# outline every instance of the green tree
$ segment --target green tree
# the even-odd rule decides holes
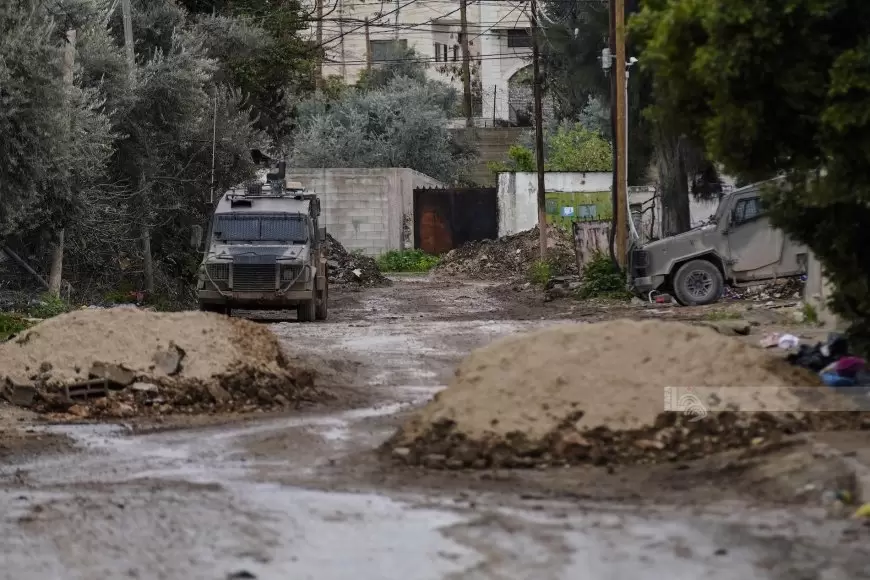
[[[870,4],[862,0],[698,0],[649,0],[632,23],[632,30],[645,46],[642,61],[655,76],[656,105],[651,114],[678,127],[686,135],[702,143],[713,158],[723,162],[727,171],[751,181],[782,174],[788,178],[777,186],[771,185],[766,197],[772,221],[801,242],[805,242],[819,258],[835,286],[831,304],[835,310],[852,322],[851,332],[856,341],[870,352],[870,164],[867,156],[870,134]]]
[[[242,109],[249,110],[257,129],[268,134],[275,144],[283,144],[293,130],[295,121],[294,110],[297,94],[310,94],[314,89],[316,61],[322,57],[322,49],[311,44],[302,34],[308,27],[312,15],[305,12],[298,0],[181,0],[180,4],[193,14],[200,17],[204,30],[212,32],[206,43],[210,57],[217,58],[230,84],[242,91]]]

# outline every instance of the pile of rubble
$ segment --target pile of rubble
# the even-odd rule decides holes
[[[766,283],[753,285],[745,288],[727,288],[725,297],[734,300],[747,300],[759,302],[765,302],[777,300],[798,300],[802,298],[804,291],[806,276],[783,278]]]
[[[572,464],[649,463],[696,459],[715,452],[774,443],[781,435],[814,430],[845,428],[870,428],[870,419],[864,419],[853,400],[823,386],[817,376],[710,329],[673,322],[616,320],[607,323],[557,326],[530,334],[508,338],[474,352],[460,365],[453,383],[407,421],[385,447],[399,462],[436,468],[528,467]]]
[[[80,417],[126,417],[155,414],[248,411],[280,408],[321,399],[328,395],[315,387],[315,369],[287,362],[275,336],[266,328],[253,322],[200,312],[156,313],[133,308],[87,309],[61,315],[36,325],[0,345],[0,394],[11,403],[32,408],[40,412],[69,414]]]
[[[435,269],[435,274],[450,275],[459,275],[470,278],[508,280],[526,277],[530,269],[539,259],[539,230],[536,228],[494,240],[485,240],[470,242],[447,253]],[[553,274],[560,275],[576,274],[577,270],[574,247],[571,234],[557,227],[551,226],[548,230],[548,245]]]
[[[375,260],[367,256],[349,252],[331,235],[327,234],[327,239],[325,243],[329,280],[331,285],[337,287],[376,287],[389,286],[391,282],[380,271]]]

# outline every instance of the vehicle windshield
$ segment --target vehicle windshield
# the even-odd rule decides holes
[[[223,214],[216,216],[213,230],[215,239],[224,242],[255,242],[270,241],[301,244],[308,242],[309,233],[306,216],[296,214],[256,215],[245,215]]]

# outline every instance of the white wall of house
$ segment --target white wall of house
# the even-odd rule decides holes
[[[510,235],[536,227],[538,218],[537,189],[537,174],[532,172],[499,173],[498,183],[499,236]],[[590,192],[610,191],[613,175],[609,172],[591,172],[587,173],[569,172],[546,172],[545,177],[545,191],[550,192]]]
[[[449,83],[462,90],[461,78],[458,72],[461,66],[459,1],[446,0],[418,0],[385,17],[379,15],[391,12],[408,1],[380,2],[356,0],[338,0],[335,11],[325,17],[322,33],[327,59],[323,69],[324,76],[339,76],[350,84],[355,83],[366,66],[366,45],[364,21],[368,17],[370,38],[376,52],[378,43],[398,41],[414,48],[420,57],[426,61],[428,78]],[[521,7],[501,0],[482,0],[468,4],[467,13],[470,53],[481,88],[481,105],[477,110],[478,117],[489,121],[495,119],[510,120],[508,85],[510,78],[529,63],[531,48],[508,46],[519,42],[508,39],[508,30],[528,30],[529,21]],[[317,27],[313,22],[310,30],[313,38]]]

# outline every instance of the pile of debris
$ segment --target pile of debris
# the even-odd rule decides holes
[[[784,434],[823,429],[870,428],[870,421],[861,417],[853,400],[823,386],[818,376],[710,329],[675,322],[620,320],[596,324],[564,325],[505,339],[473,353],[461,365],[452,384],[409,419],[385,447],[400,462],[436,468],[528,467],[572,464],[649,463],[696,459],[716,452],[774,442]]]
[[[275,336],[266,328],[253,322],[200,312],[156,313],[133,308],[87,309],[57,316],[28,329],[0,346],[0,394],[13,404],[30,407],[39,412],[66,413],[81,417],[126,417],[155,414],[248,411],[286,407],[325,398],[327,394],[316,388],[314,382],[316,369],[288,363]]]
[[[777,300],[799,300],[803,296],[806,276],[797,276],[795,277],[783,278],[762,284],[758,284],[743,288],[736,288],[730,287],[726,289],[725,294],[726,298],[734,300],[746,300],[760,302],[765,302]]]
[[[380,271],[375,260],[365,255],[348,252],[335,238],[328,234],[325,244],[326,251],[329,281],[333,287],[378,287],[389,286],[391,282]]]
[[[447,253],[435,269],[435,274],[454,275],[477,279],[513,280],[527,277],[529,271],[540,258],[539,243],[539,230],[536,228],[494,240],[485,240],[470,242]],[[577,270],[574,246],[571,234],[552,225],[548,230],[548,241],[549,257],[552,275],[563,275],[576,274]]]

